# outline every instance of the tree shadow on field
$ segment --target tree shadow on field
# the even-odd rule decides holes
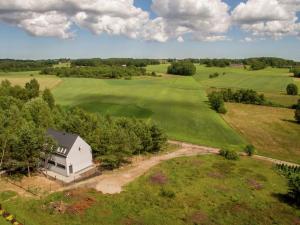
[[[300,124],[298,122],[294,120],[282,119],[280,120],[282,121],[294,124]]]
[[[289,194],[276,193],[272,193],[271,196],[277,199],[281,202],[289,205],[297,209],[300,209],[300,203],[298,203],[290,196],[289,195]]]

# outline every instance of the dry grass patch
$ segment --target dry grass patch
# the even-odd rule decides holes
[[[250,142],[258,149],[258,154],[274,158],[297,163],[300,163],[300,140],[299,136],[300,132],[300,125],[294,122],[294,110],[279,108],[260,106],[240,104],[228,103],[226,106],[229,112],[223,118],[233,127],[237,130]]]

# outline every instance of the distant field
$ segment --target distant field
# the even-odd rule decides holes
[[[271,225],[275,224],[286,225],[294,225],[299,224],[300,210],[292,207],[279,198],[288,191],[285,178],[274,171],[271,164],[249,158],[244,158],[236,162],[227,161],[217,156],[198,156],[200,157],[181,158],[165,162],[154,168],[145,175],[132,183],[121,194],[113,195],[105,195],[92,190],[75,190],[67,193],[63,192],[53,194],[40,200],[19,198],[0,199],[5,207],[20,218],[26,218],[26,224],[35,225],[77,225],[94,224],[109,225],[113,224],[128,225],[140,224],[151,225],[192,225],[196,224],[215,225],[227,225],[231,224],[240,225],[250,224],[261,225]],[[53,208],[55,204],[62,207],[67,212],[61,213],[56,212]]]
[[[276,103],[288,106],[295,104],[300,96],[286,96],[286,86],[290,83],[295,83],[300,87],[300,81],[293,78],[287,69],[269,68],[262,70],[256,71],[252,71],[246,70],[242,68],[234,68],[228,67],[224,68],[212,67],[208,67],[201,65],[196,65],[197,69],[197,73],[194,77],[196,81],[200,84],[206,89],[212,88],[216,88],[251,89],[264,93],[268,99]],[[155,65],[147,67],[149,71],[156,71],[160,73],[166,73],[168,65]],[[221,75],[218,78],[210,79],[208,75],[217,72]],[[225,71],[226,75],[222,75]]]
[[[0,71],[0,82],[7,79],[8,80],[14,85],[18,85],[23,86],[29,81],[34,78],[37,79],[40,84],[41,91],[42,90],[46,88],[52,89],[61,83],[61,79],[55,76],[47,76],[39,75],[39,72],[37,71],[33,71],[31,72],[19,72],[1,73]]]
[[[258,154],[288,161],[295,162],[300,164],[300,126],[294,122],[294,110],[279,108],[239,104],[234,104],[230,103],[225,105],[229,112],[223,118],[233,127],[237,130],[250,142],[258,149]]]
[[[154,121],[167,131],[170,138],[181,140],[198,144],[220,147],[227,147],[236,149],[240,149],[245,143],[242,138],[225,123],[219,115],[212,110],[207,102],[206,94],[192,77],[152,78],[147,79],[127,80],[104,80],[67,78],[63,80],[62,84],[53,90],[53,92],[58,103],[64,106],[79,106],[87,110],[100,113],[105,115],[135,117],[150,121]]]

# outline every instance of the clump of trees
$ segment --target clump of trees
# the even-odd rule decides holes
[[[231,63],[233,63],[233,60],[229,59],[201,59],[200,62],[200,64],[204,64],[208,67],[225,67],[230,66]]]
[[[232,102],[248,104],[263,105],[267,103],[263,94],[259,94],[255,91],[251,89],[242,89],[234,91],[231,89],[223,89],[219,91],[215,91],[212,93],[216,93],[215,92],[222,96],[223,100],[226,102]]]
[[[300,205],[300,167],[298,166],[291,166],[283,164],[277,164],[276,167],[278,171],[286,177],[288,181],[288,185],[289,189],[288,196],[298,205]]]
[[[25,85],[25,89],[19,86],[12,86],[9,81],[3,81],[0,86],[0,170],[4,169],[9,171],[26,172],[29,174],[40,166],[41,158],[47,158],[56,148],[56,144],[54,140],[46,136],[46,130],[50,128],[78,134],[84,138],[92,147],[94,157],[102,162],[103,167],[108,168],[115,168],[126,162],[129,156],[138,154],[158,152],[162,149],[168,139],[165,134],[156,124],[148,123],[134,119],[104,117],[98,114],[90,113],[79,108],[63,109],[58,105],[56,105],[50,90],[46,89],[41,93],[39,86],[36,80],[32,80]]]
[[[59,77],[76,77],[95,78],[102,79],[106,78],[117,79],[129,77],[136,76],[146,75],[146,69],[144,68],[140,68],[133,66],[126,67],[118,66],[100,65],[102,66],[92,67],[85,66],[83,67],[72,67],[70,68],[66,67],[56,68],[52,67],[44,68],[41,72],[41,74],[48,75],[55,75]]]
[[[0,71],[3,72],[10,72],[29,71],[38,71],[46,67],[50,67],[56,64],[58,62],[55,60],[20,60],[4,59],[0,59]]]
[[[168,68],[167,73],[170,74],[186,76],[191,76],[195,74],[196,72],[196,68],[194,64],[192,62],[188,61],[180,61],[178,62],[173,62]]]
[[[232,160],[238,160],[239,158],[239,156],[237,152],[233,150],[221,149],[219,153],[219,154],[225,158],[225,159]]]
[[[208,95],[208,97],[209,101],[212,108],[213,109],[217,112],[222,114],[226,114],[227,112],[226,108],[225,108],[223,96],[222,97],[221,93],[217,92],[213,92]]]
[[[292,83],[290,85],[289,83],[286,89],[288,95],[298,95],[298,88],[296,84]]]

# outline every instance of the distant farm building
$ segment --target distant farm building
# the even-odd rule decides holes
[[[45,167],[49,170],[66,177],[72,176],[74,174],[79,173],[84,170],[92,166],[93,166],[92,151],[91,147],[78,135],[57,131],[52,129],[48,129],[47,135],[53,138],[57,142],[58,146],[57,150],[55,152],[49,159],[45,160]]]

